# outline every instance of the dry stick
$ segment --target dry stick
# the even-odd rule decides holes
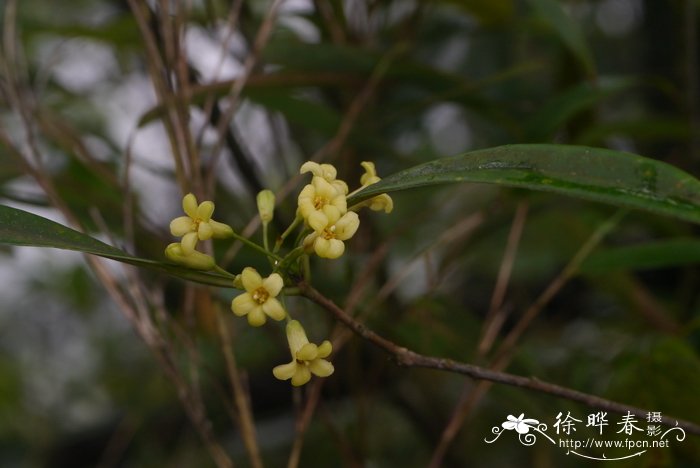
[[[307,396],[307,402],[302,411],[298,416],[295,424],[296,436],[288,461],[287,468],[294,468],[298,467],[303,446],[304,440],[304,436],[319,401],[323,384],[322,379],[318,379],[311,388]]]
[[[502,306],[526,219],[528,208],[527,202],[519,202],[508,237],[505,251],[502,259],[493,293],[491,298],[489,311],[486,316],[482,329],[480,342],[477,347],[477,356],[480,360],[488,353],[506,318],[507,312]],[[430,467],[439,467],[447,449],[458,432],[472,408],[476,398],[480,398],[485,392],[487,388],[486,382],[481,382],[473,391],[471,382],[465,382],[457,404],[449,421],[443,431],[431,458]]]
[[[243,4],[243,0],[235,0],[231,6],[227,21],[228,30],[226,36],[223,38],[221,50],[217,64],[214,70],[212,82],[218,84],[220,74],[223,68],[224,61],[227,54],[227,47],[236,30],[241,8]],[[197,133],[195,140],[198,147],[201,147],[205,132],[209,125],[209,123],[216,101],[215,93],[211,93],[207,97],[203,108],[205,117],[201,127]]]
[[[337,21],[333,10],[333,6],[326,0],[313,0],[314,7],[325,23],[333,43],[340,44],[345,44],[347,41],[346,35],[341,24]]]
[[[505,311],[502,307],[515,259],[528,211],[528,206],[527,202],[520,202],[517,207],[509,235],[507,241],[506,247],[498,274],[496,284],[491,299],[489,311],[486,316],[482,330],[482,337],[478,346],[478,356],[484,356],[490,350],[501,327],[505,320]]]
[[[534,377],[524,377],[485,368],[444,358],[422,355],[399,345],[379,335],[349,315],[332,301],[308,284],[302,281],[297,284],[302,295],[324,308],[334,315],[336,319],[343,323],[361,337],[377,346],[392,356],[398,365],[404,367],[420,367],[441,370],[465,375],[478,380],[484,380],[529,389],[563,398],[569,400],[579,402],[592,408],[625,414],[629,412],[637,416],[646,418],[648,411],[637,407],[623,404],[554,384],[542,381]],[[668,426],[677,426],[691,433],[700,435],[700,425],[688,421],[677,420],[663,415],[661,423]]]
[[[241,434],[252,465],[254,468],[262,468],[263,465],[257,441],[255,426],[250,401],[249,395],[244,386],[241,377],[239,373],[234,354],[230,335],[222,313],[217,307],[213,311],[217,319],[218,330],[222,344],[222,350],[225,357],[227,367],[227,371],[233,392],[233,399],[239,414]]]
[[[512,350],[520,336],[531,322],[545,306],[561,289],[576,272],[582,262],[599,243],[603,238],[619,221],[626,212],[623,210],[619,210],[596,229],[561,272],[529,308],[525,312],[509,335],[508,334],[497,351],[497,356],[490,365],[491,369],[500,371],[506,368],[512,357]],[[490,382],[480,382],[468,399],[462,398],[455,415],[446,428],[439,444],[433,454],[430,466],[435,467],[440,466],[443,457],[449,445],[456,435],[464,420],[471,410],[486,393],[491,386]]]
[[[172,55],[169,60],[177,78],[177,87],[173,85],[172,92],[176,116],[178,120],[177,130],[179,143],[183,145],[190,166],[190,183],[193,192],[206,198],[208,194],[203,190],[200,166],[200,156],[190,131],[190,117],[189,104],[192,96],[188,61],[183,36],[185,30],[186,16],[186,8],[176,1],[176,12],[174,24],[171,26],[170,15],[161,15],[161,22],[163,26],[163,42]],[[161,1],[161,5],[167,6],[168,1]]]
[[[512,351],[520,337],[545,306],[563,287],[577,272],[581,264],[592,251],[602,240],[617,224],[627,212],[626,210],[619,210],[599,226],[576,253],[562,271],[548,286],[545,290],[525,312],[515,326],[501,343],[494,358],[495,363],[504,356]]]
[[[164,106],[166,116],[163,120],[168,136],[176,171],[176,176],[180,190],[184,193],[189,192],[189,172],[185,166],[183,158],[180,151],[182,131],[176,131],[174,124],[180,120],[174,115],[172,99],[168,99],[168,88],[161,73],[166,73],[166,68],[158,49],[155,37],[149,26],[146,12],[150,12],[146,3],[141,3],[137,0],[127,0],[132,11],[145,44],[148,57],[148,68],[158,101]]]
[[[216,173],[215,169],[220,156],[223,145],[225,141],[225,136],[230,123],[238,107],[238,103],[241,93],[244,88],[258,61],[258,58],[268,41],[272,31],[277,15],[278,11],[284,0],[275,0],[268,10],[254,40],[253,49],[244,62],[244,70],[241,78],[234,81],[228,96],[229,107],[219,121],[217,131],[218,135],[217,140],[212,153],[213,157],[206,185],[212,193],[216,177]]]
[[[201,417],[203,413],[197,401],[193,400],[186,383],[177,370],[162,338],[154,332],[154,328],[147,314],[147,306],[130,303],[126,295],[121,289],[113,275],[105,265],[103,260],[91,255],[84,254],[86,261],[124,315],[151,350],[165,372],[177,389],[177,393],[185,410],[202,438],[217,466],[223,468],[232,467],[233,464],[219,444],[214,439],[207,421]],[[22,152],[14,147],[9,137],[0,131],[0,138],[7,146],[11,153],[21,159],[20,165],[36,180],[54,206],[61,212],[71,225],[78,229],[83,230],[76,217],[59,197],[51,181],[41,170],[33,167],[26,161],[30,159],[39,162],[40,156],[31,128],[26,128],[28,141],[27,148],[30,154],[24,157]],[[16,98],[13,102],[17,112],[23,115],[30,115],[29,110],[17,91],[17,85],[12,75],[7,73],[8,63],[3,58],[2,62],[4,66],[10,95]],[[26,120],[24,126],[31,125]]]

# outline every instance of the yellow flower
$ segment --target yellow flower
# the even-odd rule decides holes
[[[328,357],[332,351],[332,344],[327,340],[318,346],[309,342],[303,327],[297,320],[291,320],[286,327],[286,332],[292,359],[290,363],[277,366],[273,369],[273,374],[277,379],[284,380],[291,379],[292,385],[297,386],[303,385],[309,381],[312,373],[317,376],[322,377],[330,376],[334,372],[334,368],[332,364],[324,358]]]
[[[347,212],[347,203],[345,194],[341,193],[329,182],[325,179],[318,176],[314,176],[311,183],[303,188],[298,197],[298,202],[299,212],[309,225],[327,225],[330,219],[337,219]]]
[[[180,243],[171,243],[166,248],[165,253],[166,257],[175,262],[189,267],[193,269],[202,270],[210,270],[214,268],[215,264],[214,259],[210,256],[197,251],[193,251],[186,255],[184,254],[183,249]]]
[[[308,161],[302,165],[300,169],[300,173],[303,174],[308,172],[312,173],[314,177],[319,177],[329,182],[340,194],[347,195],[348,191],[348,187],[346,183],[340,179],[336,179],[337,175],[337,171],[335,167],[330,164],[320,164],[312,161]]]
[[[247,316],[250,325],[256,327],[263,325],[266,321],[266,316],[278,321],[286,318],[286,312],[281,303],[276,299],[283,287],[283,279],[279,274],[273,273],[264,280],[255,269],[251,267],[246,267],[241,274],[241,282],[246,292],[233,299],[231,306],[232,312],[238,316]]]
[[[384,193],[371,198],[364,203],[372,210],[375,211],[383,211],[386,213],[390,213],[393,209],[393,200],[388,194]]]
[[[319,257],[334,259],[339,257],[344,253],[345,247],[343,241],[350,239],[355,233],[359,226],[359,218],[356,212],[348,212],[341,217],[337,216],[329,217],[326,222],[317,218],[308,220],[314,232],[306,237],[304,241],[304,245],[314,250]]]
[[[232,235],[233,231],[231,227],[223,223],[218,222],[211,219],[215,207],[213,202],[209,201],[205,201],[198,205],[196,197],[190,193],[183,198],[182,207],[187,216],[182,216],[174,219],[170,224],[170,229],[173,236],[182,236],[181,244],[184,255],[190,255],[195,249],[198,240],[207,240],[211,238],[224,238]]]
[[[381,180],[377,175],[375,166],[373,162],[363,161],[360,165],[365,169],[365,173],[360,177],[360,182],[363,187],[373,184]]]
[[[384,193],[374,197],[364,202],[363,205],[368,207],[374,211],[385,211],[385,213],[390,213],[393,209],[393,200],[388,194]],[[361,177],[360,182],[363,188],[378,182],[381,180],[377,175],[374,163],[365,161],[360,164],[365,169],[365,173]]]

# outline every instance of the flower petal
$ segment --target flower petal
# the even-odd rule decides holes
[[[307,221],[310,227],[315,231],[320,233],[328,226],[329,222],[327,215],[321,211],[313,211],[307,216]]]
[[[255,307],[259,305],[252,297],[249,293],[246,292],[236,297],[232,300],[231,308],[234,314],[238,316],[242,316],[246,315],[252,311]]]
[[[261,306],[258,305],[249,312],[247,316],[249,324],[254,327],[258,327],[264,325],[266,322],[266,316]]]
[[[218,222],[213,220],[209,220],[208,225],[210,225],[213,231],[213,237],[218,239],[225,238],[232,236],[234,231],[230,226],[224,223]]]
[[[278,300],[274,298],[270,298],[262,305],[262,309],[265,314],[271,318],[277,321],[283,320],[286,316],[286,312],[284,308]]]
[[[309,184],[306,184],[302,189],[298,196],[298,200],[300,203],[302,199],[307,200],[312,200],[315,196],[315,189],[313,185]]]
[[[272,298],[277,297],[284,285],[282,277],[277,273],[273,273],[261,282],[264,288]]]
[[[338,208],[341,214],[341,215],[347,212],[347,199],[345,195],[344,194],[340,194],[332,199],[330,204]]]
[[[215,208],[214,202],[209,201],[205,201],[198,205],[196,215],[197,213],[197,218],[203,221],[208,221],[211,217]]]
[[[245,267],[241,275],[241,279],[244,287],[246,291],[250,292],[254,291],[262,286],[262,279],[258,272],[254,268],[250,267]]]
[[[298,350],[295,357],[299,360],[307,361],[311,361],[317,358],[318,352],[318,348],[315,344],[311,343],[307,343]]]
[[[324,178],[320,177],[314,177],[312,180],[312,184],[315,190],[315,196],[325,198],[326,200],[330,200],[334,198],[338,195],[336,190],[331,183]]]
[[[182,216],[172,220],[170,224],[170,231],[173,236],[181,237],[193,230],[193,222],[191,218],[187,216]]]
[[[296,371],[292,378],[291,382],[293,386],[300,386],[305,384],[311,379],[311,374],[307,366],[303,365],[297,365]]]
[[[323,258],[327,258],[327,253],[330,248],[330,241],[320,236],[315,238],[313,246],[315,251],[317,255]]]
[[[198,238],[201,240],[206,240],[210,239],[213,235],[213,230],[209,222],[200,222],[198,232],[197,230]]]
[[[331,354],[332,350],[332,345],[330,341],[326,340],[325,339],[318,347],[318,357],[321,358],[325,358],[329,356]]]
[[[292,362],[274,367],[272,372],[275,377],[280,380],[286,380],[291,379],[296,372],[297,366],[298,366],[297,362],[293,360]]]
[[[189,255],[194,252],[198,240],[198,236],[196,232],[191,232],[184,235],[181,240],[182,251],[185,256]]]
[[[331,204],[326,204],[328,205],[323,206],[321,210],[326,217],[327,221],[327,225],[332,225],[336,223],[341,217],[343,213],[340,208],[336,206]]]
[[[359,227],[360,222],[357,213],[353,212],[348,212],[340,218],[336,224],[336,237],[341,240],[346,240],[352,237],[355,233]]]
[[[309,172],[316,176],[320,176],[322,175],[322,171],[319,163],[318,163],[311,161],[306,161],[300,168],[300,174],[303,174]]]
[[[324,164],[320,164],[321,176],[322,177],[327,180],[331,181],[335,180],[337,176],[337,171],[336,169],[333,165],[325,163]]]
[[[309,365],[309,370],[315,375],[321,377],[327,377],[331,375],[334,371],[334,366],[328,361],[324,359],[314,359]]]
[[[374,211],[383,211],[386,213],[391,213],[393,210],[393,199],[387,194],[381,194],[369,200],[369,208]]]
[[[197,198],[191,193],[189,193],[183,197],[182,206],[183,210],[190,218],[195,219],[197,216]]]
[[[335,180],[331,183],[336,190],[338,194],[343,195],[347,195],[348,191],[349,191],[347,183],[341,180]]]
[[[373,181],[377,176],[377,175],[374,163],[367,161],[361,162],[361,166],[365,169],[365,173],[361,176],[360,181],[361,185],[364,186],[369,185],[377,181]]]
[[[345,247],[344,243],[340,240],[336,239],[325,240],[325,239],[320,238],[316,240],[317,244],[320,239],[326,241],[320,252],[317,247],[316,251],[319,256],[323,258],[334,259],[339,258],[344,253]]]
[[[296,320],[291,320],[286,326],[286,333],[292,357],[296,360],[296,354],[303,346],[309,342],[304,329],[300,322]]]

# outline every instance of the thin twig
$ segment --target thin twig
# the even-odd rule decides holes
[[[230,335],[223,315],[217,306],[212,312],[216,315],[218,332],[221,340],[222,351],[226,361],[226,367],[233,393],[233,400],[238,412],[240,429],[242,438],[250,459],[252,466],[256,468],[262,468],[263,464],[258,445],[254,421],[250,401],[249,395],[244,386],[237,366],[234,354]]]
[[[302,281],[297,284],[303,296],[327,310],[337,319],[362,338],[372,343],[392,356],[398,365],[404,367],[420,367],[446,371],[465,375],[477,380],[482,380],[509,385],[532,390],[581,403],[592,408],[624,414],[630,413],[642,418],[646,418],[649,410],[627,405],[540,380],[534,377],[524,377],[452,360],[419,354],[395,343],[379,335],[349,315],[332,301],[308,284]],[[662,416],[661,423],[667,426],[679,427],[691,433],[700,435],[700,425],[688,421]]]
[[[527,202],[521,202],[518,205],[507,241],[506,247],[498,274],[496,283],[490,303],[489,311],[486,316],[482,330],[481,337],[477,351],[480,356],[484,356],[490,349],[501,327],[505,320],[505,311],[502,306],[505,295],[510,278],[528,210],[528,206]]]
[[[256,35],[251,53],[246,58],[243,65],[244,70],[241,77],[233,82],[232,86],[228,95],[228,107],[219,120],[217,130],[218,137],[212,153],[213,154],[212,161],[206,182],[206,186],[213,190],[216,174],[216,168],[229,126],[238,107],[240,96],[249,78],[258,62],[259,57],[266,45],[272,32],[277,16],[279,9],[285,0],[275,0],[273,4],[270,6]]]
[[[493,293],[491,298],[489,311],[485,317],[480,339],[477,349],[477,357],[482,358],[488,353],[507,316],[507,311],[502,306],[527,214],[528,206],[526,202],[521,202],[517,208],[508,237]],[[476,402],[487,391],[491,384],[490,382],[480,382],[474,390],[471,382],[465,382],[459,398],[451,417],[442,433],[431,458],[430,467],[436,467],[440,466],[447,449],[458,432]]]

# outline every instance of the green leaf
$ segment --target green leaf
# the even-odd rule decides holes
[[[210,285],[222,287],[232,287],[232,282],[230,278],[216,273],[191,270],[172,264],[134,257],[123,251],[100,241],[92,237],[37,215],[16,208],[0,205],[0,244],[6,244],[24,246],[49,247],[83,252],[138,266],[152,269],[188,280]]]
[[[670,267],[696,263],[700,263],[700,241],[696,239],[685,238],[683,239],[674,239],[651,242],[638,245],[604,249],[596,252],[586,259],[580,268],[583,273],[597,273],[615,270],[637,270]]]
[[[593,57],[577,21],[574,21],[565,11],[560,3],[555,0],[529,0],[529,2],[539,15],[558,35],[564,44],[578,60],[589,75],[595,75],[595,67]]]
[[[700,181],[681,170],[665,163],[633,154],[604,149],[578,146],[536,144],[532,145],[510,145],[475,151],[453,157],[436,160],[396,173],[366,188],[349,198],[348,203],[352,205],[382,193],[389,193],[417,187],[457,182],[476,182],[554,192],[559,194],[657,213],[700,224]]]

